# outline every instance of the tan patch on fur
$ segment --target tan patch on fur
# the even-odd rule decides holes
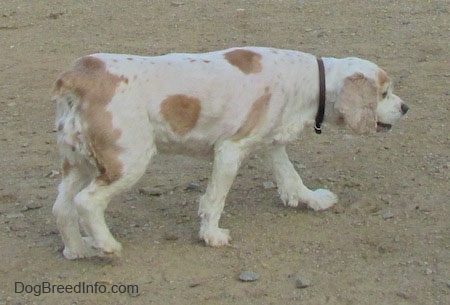
[[[239,140],[243,138],[247,137],[260,125],[261,125],[265,118],[268,110],[269,103],[271,96],[271,94],[268,87],[266,87],[265,92],[262,96],[255,100],[243,124],[232,138],[232,140]]]
[[[377,91],[378,87],[375,83],[375,81],[367,78],[361,73],[356,73],[345,79],[343,88],[339,96],[339,110],[344,117],[345,121],[354,132],[361,133],[368,133],[376,131],[376,108],[378,100],[377,96]]]
[[[244,74],[256,73],[261,72],[262,68],[261,61],[262,56],[259,54],[248,50],[240,49],[236,49],[225,54],[224,56],[227,61],[232,65],[238,67]]]
[[[72,168],[73,168],[73,164],[72,166],[69,161],[66,158],[63,160],[62,167],[63,176],[67,176]]]
[[[165,120],[170,126],[173,132],[181,136],[187,134],[190,130],[194,128],[196,124],[200,114],[201,108],[199,99],[181,94],[175,94],[177,95],[172,95],[163,100],[160,107],[160,111]]]
[[[124,77],[112,74],[107,71],[104,62],[92,56],[88,56],[82,58],[76,62],[72,70],[62,74],[55,84],[54,93],[61,95],[68,92],[72,92],[80,98],[80,116],[86,124],[86,126],[83,131],[88,147],[90,153],[96,164],[99,171],[99,175],[95,180],[101,185],[107,185],[119,179],[122,174],[122,164],[118,158],[122,148],[118,146],[117,141],[121,134],[121,130],[113,128],[112,119],[112,115],[106,108],[114,95],[116,89],[121,82],[128,83],[128,79]]]
[[[390,80],[387,74],[384,70],[380,69],[378,69],[376,77],[377,77],[378,93],[380,95],[385,91],[390,84]]]

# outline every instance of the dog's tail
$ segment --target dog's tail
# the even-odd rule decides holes
[[[80,95],[73,86],[70,85],[72,77],[71,72],[66,72],[59,77],[55,84],[52,100],[56,103],[56,109],[55,128],[57,131],[57,146],[62,159],[72,165],[91,159],[86,137],[83,131],[83,119],[81,115],[81,109],[82,105]]]

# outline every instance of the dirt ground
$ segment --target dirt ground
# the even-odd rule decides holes
[[[2,0],[0,7],[0,143],[1,165],[0,190],[0,304],[450,304],[450,143],[449,122],[450,72],[450,14],[448,0],[372,1],[331,0],[313,1],[252,0],[244,1],[213,0],[135,1],[103,0],[66,1],[62,0],[37,1]],[[124,246],[123,258],[67,261],[61,255],[62,244],[51,211],[60,177],[53,122],[55,106],[50,100],[50,91],[56,77],[78,57],[98,51],[155,55],[171,52],[201,52],[242,45],[258,45],[301,50],[323,56],[358,56],[377,62],[394,78],[397,94],[409,103],[410,113],[391,132],[362,138],[328,125],[320,137],[308,129],[289,148],[289,153],[306,184],[312,188],[327,187],[340,196],[337,207],[319,213],[303,208],[284,208],[271,184],[273,178],[262,153],[252,155],[243,166],[228,198],[221,224],[232,231],[233,246],[216,249],[205,247],[198,239],[197,201],[207,183],[211,168],[211,162],[178,156],[157,156],[144,177],[132,190],[114,199],[107,211],[107,221],[113,233]],[[138,285],[139,292],[129,290],[122,293],[38,293],[41,285],[91,285],[96,284],[109,290],[120,285]],[[258,281],[243,283],[237,278],[243,269],[259,273]],[[295,288],[299,276],[310,282],[308,288]]]

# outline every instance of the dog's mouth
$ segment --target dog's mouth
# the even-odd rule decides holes
[[[377,122],[377,132],[385,132],[389,131],[392,127],[392,125],[390,124],[379,122]]]

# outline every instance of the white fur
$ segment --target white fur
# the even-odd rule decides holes
[[[205,193],[201,198],[198,212],[201,220],[199,237],[211,246],[227,245],[230,241],[229,231],[218,227],[228,192],[243,160],[255,147],[267,147],[271,155],[273,169],[281,199],[285,205],[295,207],[301,201],[316,211],[327,209],[337,203],[337,196],[328,190],[320,189],[313,191],[307,188],[289,160],[285,150],[285,144],[294,139],[302,129],[313,121],[317,111],[319,89],[316,56],[295,51],[256,47],[240,48],[260,55],[260,71],[245,73],[225,59],[224,55],[234,49],[201,54],[171,54],[155,57],[145,57],[116,54],[95,54],[91,56],[104,64],[107,72],[128,79],[116,88],[113,96],[106,107],[107,112],[111,114],[113,128],[121,132],[116,144],[121,148],[117,156],[122,166],[121,177],[109,184],[99,184],[95,179],[100,173],[91,150],[87,130],[89,123],[81,113],[89,101],[81,102],[75,92],[56,93],[55,98],[58,104],[56,123],[59,127],[58,144],[62,158],[70,165],[62,180],[53,210],[65,247],[63,254],[68,259],[115,254],[120,255],[121,246],[111,234],[105,222],[103,214],[112,196],[132,186],[143,174],[152,156],[158,151],[196,155],[211,152],[215,155],[212,175]],[[379,68],[371,62],[355,58],[338,59],[324,58],[327,90],[326,121],[332,122],[332,117],[357,115],[350,113],[339,113],[339,98],[346,78],[357,73],[363,74],[367,79],[375,81]],[[161,113],[161,102],[175,93],[199,99],[201,107],[200,115],[194,127],[185,134],[175,134]],[[403,101],[389,91],[385,99],[375,97],[378,101],[376,112],[378,121],[393,124],[402,116],[401,107]],[[235,137],[248,116],[253,104],[267,92],[270,96],[266,112],[250,132],[241,137]],[[82,227],[85,237],[80,234]]]

